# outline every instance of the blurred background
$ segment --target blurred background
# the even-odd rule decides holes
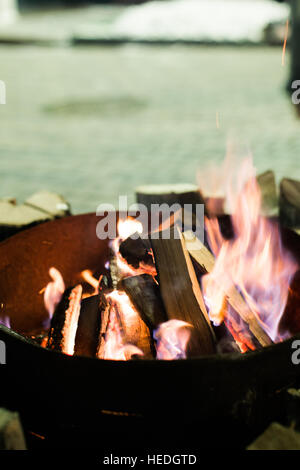
[[[258,172],[273,168],[278,180],[285,176],[299,179],[300,130],[296,112],[286,88],[291,78],[291,21],[287,32],[287,21],[291,15],[289,3],[266,0],[176,0],[140,2],[118,1],[0,0],[0,78],[6,84],[6,104],[0,106],[0,198],[12,196],[22,201],[35,191],[46,189],[63,194],[71,204],[74,213],[94,211],[101,202],[117,204],[119,194],[128,195],[131,202],[136,185],[151,183],[196,182],[196,173],[210,161],[222,162],[228,138],[233,138],[252,152]],[[287,37],[287,54],[282,48]]]

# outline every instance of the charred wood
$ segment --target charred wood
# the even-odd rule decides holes
[[[129,237],[120,244],[119,251],[121,255],[126,261],[129,265],[136,269],[140,267],[141,263],[155,269],[152,252],[151,245],[149,239],[142,238],[135,234],[133,238]]]
[[[121,286],[129,297],[132,303],[140,315],[142,319],[151,330],[156,329],[159,324],[167,320],[167,317],[161,297],[160,290],[158,285],[153,278],[153,277],[147,274],[143,274],[141,275],[129,277],[122,280]]]

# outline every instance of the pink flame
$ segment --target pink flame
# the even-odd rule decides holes
[[[10,320],[11,319],[7,316],[4,316],[0,317],[0,324],[1,324],[6,327],[10,329],[11,329]]]
[[[297,269],[297,265],[289,253],[283,248],[278,225],[261,216],[261,193],[255,177],[255,173],[251,159],[246,159],[242,164],[235,190],[232,179],[227,192],[227,201],[231,209],[235,238],[229,241],[223,239],[217,219],[205,220],[211,248],[216,256],[216,262],[213,271],[203,278],[203,286],[211,320],[216,324],[222,323],[228,312],[224,311],[224,292],[228,291],[232,285],[238,287],[248,305],[265,331],[275,342],[284,339],[278,332],[278,326],[287,302],[289,285]]]
[[[165,360],[182,359],[186,359],[186,349],[188,342],[190,338],[190,331],[191,325],[183,321],[173,319],[163,323],[155,330],[154,335],[156,342],[157,359]]]
[[[50,320],[52,317],[56,307],[59,303],[65,290],[65,286],[63,278],[60,272],[56,268],[50,267],[49,274],[52,279],[53,280],[47,284],[44,294],[44,303],[45,307],[49,314]]]

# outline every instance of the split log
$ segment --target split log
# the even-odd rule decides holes
[[[279,204],[275,176],[273,171],[269,170],[257,176],[257,181],[261,191],[262,205],[262,214],[266,217],[274,217],[278,216],[279,212]]]
[[[162,301],[158,284],[154,281],[153,277],[147,274],[141,274],[143,275],[134,276],[123,279],[121,285],[124,290],[129,297],[132,303],[150,330],[153,330],[157,328],[159,324],[165,322],[167,318]]]
[[[1,241],[8,237],[13,235],[20,231],[40,223],[50,220],[49,216],[43,212],[39,210],[25,205],[26,204],[18,205],[14,202],[16,201],[2,200],[0,202],[0,239]]]
[[[108,331],[109,320],[110,318],[110,313],[112,306],[112,304],[109,298],[108,298],[106,302],[106,307],[102,310],[101,315],[100,331],[99,332],[98,344],[96,353],[96,357],[100,359],[104,359],[106,351],[105,347],[106,343],[106,335]]]
[[[99,294],[86,298],[81,301],[81,306],[75,342],[74,355],[79,355],[84,356],[95,357],[97,352],[99,332],[100,332],[101,313],[106,307],[106,300],[104,295],[101,291]]]
[[[291,229],[300,230],[300,181],[285,178],[281,180],[280,189],[280,218],[281,224]]]
[[[7,410],[3,408],[0,408],[0,450],[26,450],[26,446],[25,439],[21,423],[17,412],[12,412]]]
[[[97,357],[101,359],[129,359],[140,351],[142,352],[144,358],[153,358],[153,344],[149,329],[139,315],[125,292],[113,291],[107,298],[107,305],[101,316],[101,324]],[[114,342],[114,351],[111,353],[111,346]]]
[[[25,201],[25,205],[36,209],[48,215],[51,219],[63,217],[71,215],[71,208],[69,203],[61,195],[44,190],[33,194]]]
[[[120,244],[119,251],[121,255],[126,261],[127,263],[135,269],[139,269],[140,265],[145,265],[154,271],[155,271],[155,266],[154,264],[152,251],[150,242],[148,238],[142,238],[134,234],[133,238],[129,237]]]
[[[224,291],[224,296],[228,302],[235,311],[249,327],[249,329],[261,346],[267,346],[273,343],[272,341],[262,328],[255,316],[234,285],[229,290]],[[183,235],[185,240],[187,249],[190,254],[202,269],[204,273],[211,273],[215,264],[215,259],[211,252],[198,240],[192,232],[185,232]],[[221,285],[219,289],[223,289]]]
[[[137,204],[143,204],[151,213],[152,205],[155,204],[166,204],[170,206],[177,204],[182,208],[186,205],[190,203],[193,213],[197,214],[196,208],[197,204],[204,204],[204,201],[198,187],[196,185],[188,184],[176,184],[170,185],[149,185],[139,187],[135,189]]]
[[[184,321],[192,325],[199,333],[200,341],[198,342],[197,355],[210,354],[215,352],[215,337],[210,322],[191,260],[185,246],[182,234],[178,227],[174,227],[166,233],[160,231],[159,238],[150,238],[158,274],[160,290],[168,319],[175,319]]]
[[[50,349],[62,352],[66,354],[73,355],[77,328],[80,311],[82,292],[82,286],[78,284],[75,288],[67,288],[53,315],[49,332],[47,347]]]

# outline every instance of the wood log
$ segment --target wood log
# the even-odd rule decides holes
[[[22,204],[18,205],[15,199],[11,198],[5,198],[0,200],[0,240],[2,240],[32,226],[51,220],[57,217],[62,217],[70,214],[70,206],[62,197],[56,194],[45,191],[42,191],[31,196]]]
[[[81,301],[81,306],[75,342],[74,355],[79,355],[83,356],[96,357],[101,319],[101,313],[106,307],[107,302],[104,295],[101,291],[99,294],[86,298]]]
[[[75,340],[79,317],[80,311],[82,292],[82,285],[78,285],[74,287],[66,289],[64,294],[53,315],[49,332],[47,347],[50,349],[62,352],[66,354],[72,355],[74,351]]]
[[[279,203],[280,207],[280,220],[281,224],[287,227],[295,230],[300,231],[300,181],[284,178],[280,184],[280,199]]]
[[[26,446],[25,439],[21,423],[17,412],[12,412],[7,410],[3,408],[0,408],[0,450],[26,450]]]
[[[158,284],[154,281],[153,277],[147,274],[141,274],[143,275],[134,276],[123,279],[121,285],[124,290],[129,297],[132,303],[150,330],[156,329],[160,323],[167,321],[167,317],[161,297]]]
[[[276,184],[275,175],[273,171],[269,170],[257,176],[257,181],[261,191],[262,203],[262,215],[266,217],[274,217],[278,216],[279,212],[279,203]]]
[[[71,215],[71,209],[70,204],[66,201],[64,197],[56,193],[44,190],[33,194],[27,199],[24,204],[28,206],[36,209],[48,215],[51,219],[58,218],[66,216]]]
[[[182,234],[177,227],[173,227],[172,231],[160,232],[160,238],[150,238],[158,274],[160,291],[164,304],[168,319],[176,319],[184,321],[192,325],[199,333],[201,339],[198,343],[198,355],[215,353],[215,337],[210,322],[191,260],[185,246]]]
[[[137,187],[135,191],[137,204],[143,204],[150,212],[153,204],[167,204],[170,206],[177,204],[183,208],[185,204],[190,204],[192,207],[192,212],[196,213],[196,208],[197,204],[204,204],[203,198],[197,186],[190,184],[176,184],[172,185],[149,185]]]
[[[144,322],[132,304],[129,298],[125,292],[113,291],[107,298],[107,307],[102,311],[101,320],[101,325],[97,353],[97,357],[101,359],[130,359],[141,350],[144,358],[153,358],[153,344],[149,329]],[[111,356],[111,346],[108,341],[112,340],[116,345]]]
[[[272,341],[262,328],[255,316],[235,286],[233,285],[230,289],[225,291],[223,295],[235,311],[249,327],[249,329],[261,346],[267,346],[273,343]],[[185,240],[187,249],[190,254],[203,270],[204,273],[211,273],[215,264],[215,260],[212,254],[195,236],[192,232],[185,232],[183,236]],[[221,285],[219,289],[223,289]]]
[[[129,237],[120,244],[119,251],[121,255],[126,261],[127,263],[135,269],[138,269],[142,265],[146,266],[155,271],[155,267],[153,257],[152,250],[150,242],[148,238],[142,238],[134,234],[133,238]]]

